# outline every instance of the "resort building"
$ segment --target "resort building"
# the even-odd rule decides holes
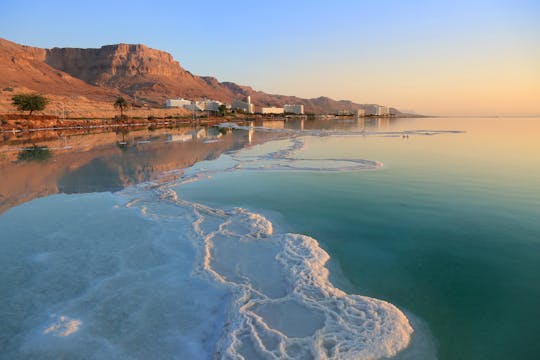
[[[366,113],[364,109],[357,109],[355,113],[355,116],[358,117],[364,117]]]
[[[170,99],[166,100],[166,107],[170,108],[175,107],[184,108],[191,111],[213,111],[218,112],[219,108],[223,103],[219,101],[215,100],[211,100],[207,99],[198,101],[193,101],[181,98],[176,99]]]
[[[288,105],[284,105],[284,111],[285,113],[296,114],[304,114],[304,105],[296,105],[286,104]]]
[[[389,114],[389,108],[386,106],[376,105],[374,115],[377,116],[388,116]]]
[[[261,113],[264,114],[283,114],[284,112],[284,108],[272,107],[264,107],[261,109]]]
[[[339,110],[336,115],[339,116],[349,116],[353,115],[350,110],[342,109],[344,110]]]
[[[197,101],[196,104],[198,108],[202,111],[212,111],[216,112],[219,111],[219,107],[224,104],[223,103],[219,101],[215,100],[204,100],[200,101]]]
[[[191,105],[191,101],[186,99],[180,98],[176,98],[178,99],[167,99],[166,102],[166,107],[169,108],[181,108],[187,105]]]
[[[251,102],[251,97],[249,96],[248,95],[246,101],[236,100],[232,103],[232,110],[242,111],[250,114],[254,112],[254,106]]]
[[[182,107],[184,108],[191,111],[200,111],[202,110],[198,104],[196,103],[198,102],[190,102],[190,104],[187,104]]]

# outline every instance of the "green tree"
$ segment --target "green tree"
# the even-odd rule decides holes
[[[122,120],[123,116],[123,112],[127,109],[128,105],[127,101],[121,96],[119,96],[114,103],[114,106],[115,108],[120,110],[120,117]]]
[[[22,94],[17,94],[12,97],[12,104],[20,111],[29,111],[29,117],[33,111],[43,111],[49,102],[47,98],[41,95],[37,94],[28,94],[20,93]]]
[[[219,116],[224,116],[226,112],[227,108],[225,107],[227,106],[223,104],[218,107],[218,112]]]

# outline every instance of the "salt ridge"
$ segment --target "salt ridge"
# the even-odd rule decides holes
[[[193,223],[193,230],[196,235],[192,242],[198,253],[195,269],[195,273],[230,289],[233,294],[228,310],[228,319],[217,347],[217,357],[225,359],[377,359],[394,356],[407,347],[414,331],[407,318],[397,307],[384,301],[358,295],[350,295],[334,287],[329,280],[329,272],[325,265],[330,258],[314,238],[299,234],[275,234],[273,224],[263,216],[241,208],[227,210],[215,209],[181,199],[170,185],[155,188],[162,201],[168,201],[178,206],[191,209],[196,219]],[[287,147],[256,156],[250,156],[241,151],[232,155],[235,163],[224,168],[190,172],[180,181],[180,185],[206,178],[217,173],[250,168],[245,164],[277,160],[296,161],[295,153],[304,148],[305,144],[301,138],[294,138]],[[383,165],[369,160],[353,160],[334,159],[338,161],[348,161],[356,165],[342,168],[344,170],[372,169]],[[282,165],[271,169],[286,169]]]

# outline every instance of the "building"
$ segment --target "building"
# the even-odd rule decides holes
[[[358,117],[364,117],[366,113],[364,109],[357,109],[355,113],[355,116]]]
[[[197,110],[202,111],[212,111],[216,112],[219,111],[219,107],[224,104],[221,102],[216,100],[204,99],[206,100],[197,101],[195,102],[195,106]]]
[[[388,116],[389,114],[389,108],[386,106],[376,105],[374,115],[377,116]]]
[[[221,105],[223,105],[223,103],[219,101],[215,100],[208,100],[204,101],[204,110],[209,111],[218,112]]]
[[[232,110],[242,111],[250,114],[254,112],[254,106],[251,102],[251,97],[249,96],[248,95],[246,101],[236,100],[232,103]]]
[[[181,108],[186,106],[187,105],[191,105],[191,101],[186,99],[180,98],[176,98],[178,99],[167,99],[166,102],[166,107],[169,108]]]
[[[190,104],[187,104],[183,106],[186,109],[192,111],[202,111],[202,109],[197,102],[193,101],[194,102],[190,102]]]
[[[173,107],[181,107],[191,111],[212,111],[216,112],[219,111],[219,106],[223,105],[221,101],[205,99],[206,100],[193,101],[181,98],[177,99],[170,99],[166,100],[166,107],[170,108]]]
[[[296,105],[286,104],[288,105],[284,105],[284,111],[285,113],[296,114],[304,114],[304,105]]]
[[[284,112],[284,108],[272,107],[264,107],[261,109],[261,113],[264,114],[283,114]]]

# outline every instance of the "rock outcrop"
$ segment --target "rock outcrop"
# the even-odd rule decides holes
[[[172,77],[185,76],[186,71],[181,68],[179,63],[173,59],[170,54],[149,48],[144,45],[117,44],[104,46],[98,49],[62,48],[54,48],[46,51],[46,63],[55,68],[66,72],[87,82],[99,85],[111,85],[111,79],[127,78],[141,76],[159,76]]]

